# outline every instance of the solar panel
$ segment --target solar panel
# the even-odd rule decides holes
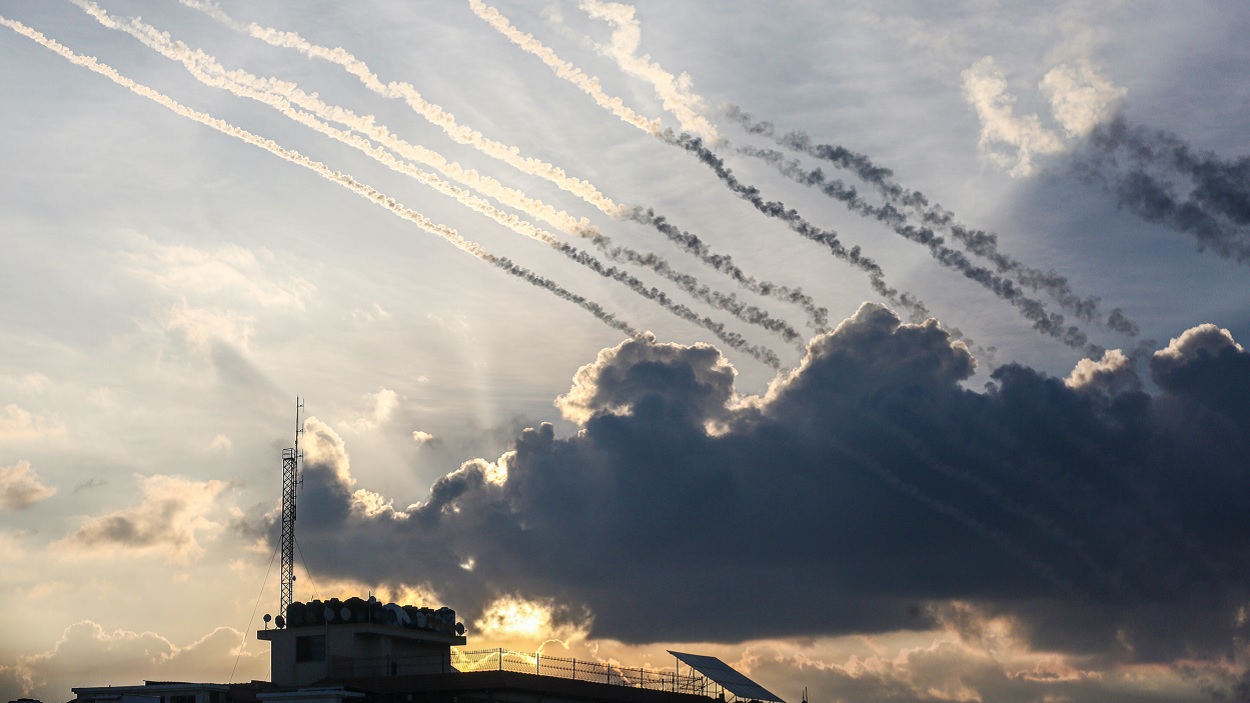
[[[781,699],[716,657],[676,652],[669,649],[669,653],[738,698],[781,703],[786,703]]]

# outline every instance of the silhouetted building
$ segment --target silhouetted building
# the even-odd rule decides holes
[[[73,687],[78,703],[723,703],[785,703],[717,658],[673,652],[677,663],[672,671],[659,671],[500,649],[469,651],[452,648],[465,646],[464,629],[449,608],[432,609],[381,603],[372,598],[291,603],[284,615],[271,620],[278,627],[258,631],[257,638],[270,643],[271,682],[209,683],[149,681],[137,686]]]

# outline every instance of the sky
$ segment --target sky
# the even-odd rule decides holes
[[[303,429],[296,599],[358,595],[457,609],[473,649],[499,646],[637,666],[671,667],[667,649],[718,655],[788,701],[975,701],[1250,701],[1250,480],[1245,467],[1250,433],[1250,83],[1250,7],[1238,2],[637,2],[177,2],[0,0],[0,244],[0,697],[68,701],[72,686],[268,678],[268,648],[253,635],[279,602],[275,558],[282,452]]]

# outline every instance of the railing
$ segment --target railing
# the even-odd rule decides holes
[[[361,659],[336,659],[330,663],[335,678],[365,677],[458,672],[501,671],[540,675],[653,690],[670,691],[708,696],[710,688],[716,686],[701,675],[678,673],[674,670],[659,670],[636,667],[626,667],[606,662],[582,660],[498,648],[486,650],[466,651],[453,650],[449,656],[434,655]]]

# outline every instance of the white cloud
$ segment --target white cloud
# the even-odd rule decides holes
[[[1057,153],[1065,147],[1059,136],[1042,126],[1040,119],[1035,115],[1017,116],[1014,112],[1015,97],[1007,91],[1007,80],[991,56],[979,60],[962,73],[964,97],[975,109],[981,122],[980,147],[989,157],[1010,170],[1012,176],[1027,176],[1034,170],[1034,156]]]
[[[151,680],[219,680],[223,671],[236,671],[238,679],[264,678],[268,663],[265,651],[244,651],[244,634],[230,627],[218,627],[196,641],[180,647],[158,633],[117,630],[110,632],[94,621],[84,620],[66,628],[54,646],[47,651],[18,657],[14,664],[0,667],[0,688],[11,682],[22,695],[36,695],[45,700],[64,700],[72,696],[70,686],[105,685],[126,681]]]
[[[210,251],[182,245],[164,245],[144,236],[135,234],[136,249],[123,255],[126,266],[133,275],[179,297],[230,297],[267,307],[303,308],[315,293],[315,286],[298,277],[289,277],[281,281],[274,279],[273,270],[281,268],[281,264],[272,253],[264,249],[254,250],[234,245],[229,245]]]
[[[225,342],[246,351],[248,346],[248,340],[253,330],[253,318],[233,311],[191,307],[184,302],[171,307],[166,324],[166,330],[181,330],[190,345],[205,353],[210,353],[214,342]]]
[[[182,564],[204,553],[199,539],[203,533],[215,533],[225,525],[210,518],[217,508],[217,497],[232,485],[216,479],[202,482],[173,476],[155,475],[147,477],[139,477],[144,499],[136,506],[88,518],[70,535],[59,543],[62,547],[84,552],[106,551],[113,556],[123,549],[138,554],[158,553]]]
[[[24,374],[18,383],[18,389],[23,392],[32,394],[41,393],[48,389],[51,385],[51,381],[45,374],[35,371]]]
[[[0,412],[0,442],[13,441],[32,441],[62,436],[65,432],[65,426],[58,421],[47,419],[41,416],[36,416],[14,404],[6,404]]]
[[[358,430],[369,430],[376,429],[390,420],[399,403],[399,396],[395,391],[383,388],[367,397],[372,399],[373,408],[369,414],[352,421],[351,426]]]
[[[49,488],[42,483],[27,461],[21,461],[10,467],[0,467],[0,508],[15,510],[21,510],[50,497],[58,491],[55,487]]]
[[[1088,61],[1084,60],[1074,64],[1062,64],[1051,69],[1043,78],[1038,87],[1049,97],[1054,116],[1070,136],[1081,137],[1087,135],[1094,127],[1110,118],[1118,107],[1127,91],[1117,88]]]
[[[209,444],[207,448],[208,451],[227,452],[232,448],[232,441],[226,434],[218,433]]]

